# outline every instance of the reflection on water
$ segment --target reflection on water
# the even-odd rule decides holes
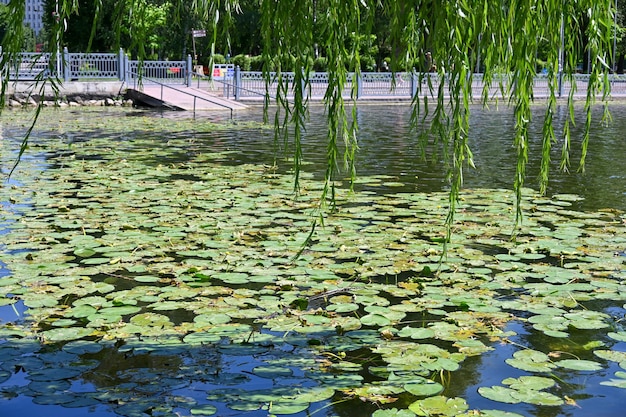
[[[553,145],[550,183],[547,191],[549,195],[564,193],[578,194],[586,199],[575,208],[588,209],[614,208],[626,211],[626,152],[621,151],[625,140],[622,132],[626,131],[626,105],[612,106],[613,122],[607,126],[600,124],[601,109],[597,109],[596,119],[590,140],[585,173],[577,172],[583,131],[583,118],[582,107],[576,110],[577,123],[571,130],[572,165],[569,174],[559,171],[562,139]],[[416,138],[407,129],[410,113],[407,108],[399,106],[363,106],[358,108],[357,113],[360,125],[358,138],[360,146],[358,157],[358,173],[365,175],[390,174],[407,184],[406,191],[439,191],[447,187],[441,161],[422,160]],[[513,147],[514,119],[510,109],[492,109],[485,111],[475,107],[472,114],[469,137],[476,169],[467,168],[465,174],[465,188],[511,188],[514,181],[516,162],[516,153]],[[534,114],[534,121],[531,126],[530,153],[531,157],[527,169],[526,186],[537,189],[540,164],[539,156],[542,144],[541,134],[543,111],[539,106]],[[308,136],[314,140],[322,140],[316,132],[323,132],[323,115],[313,111]],[[557,110],[554,122],[557,138],[569,112],[561,105]],[[305,157],[325,157],[318,145],[306,147]]]
[[[606,125],[601,124],[602,108],[596,108],[584,174],[578,168],[584,125],[583,106],[576,107],[576,123],[571,127],[571,166],[568,173],[560,170],[561,149],[563,145],[562,130],[569,113],[565,106],[558,106],[555,112],[554,123],[557,141],[552,145],[550,178],[547,195],[564,193],[581,195],[585,200],[574,205],[573,209],[592,210],[610,208],[626,210],[626,152],[621,151],[625,141],[623,133],[626,129],[626,105],[616,104],[611,106],[612,122]],[[357,108],[359,150],[357,156],[357,175],[391,175],[406,184],[404,188],[393,187],[385,191],[429,192],[445,190],[447,186],[441,154],[433,161],[431,152],[424,161],[415,133],[409,133],[410,108],[406,105],[364,105]],[[514,181],[517,156],[513,144],[515,122],[511,109],[505,108],[483,110],[478,106],[472,110],[469,138],[476,169],[467,168],[464,174],[465,188],[511,188]],[[277,145],[278,157],[291,155],[291,145],[275,144],[271,130],[253,128],[211,133],[197,139],[204,141],[212,141],[216,151],[227,149],[237,151],[232,162],[248,162],[273,163]],[[326,122],[323,107],[312,107],[303,142],[304,161],[311,164],[303,166],[305,171],[314,173],[318,179],[325,173],[326,137]],[[544,111],[542,106],[536,106],[530,128],[530,158],[527,168],[526,186],[537,190],[540,165],[542,119]],[[236,121],[243,122],[251,120],[262,121],[262,111],[253,110],[236,114]],[[290,163],[280,162],[283,169],[291,168]]]

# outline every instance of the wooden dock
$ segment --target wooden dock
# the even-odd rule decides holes
[[[135,104],[174,110],[193,111],[209,111],[240,110],[249,107],[237,101],[218,96],[210,91],[199,88],[191,87],[187,87],[183,85],[163,85],[147,84],[137,88],[127,88],[127,95]]]

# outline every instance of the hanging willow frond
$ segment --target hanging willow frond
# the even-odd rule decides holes
[[[498,99],[513,107],[516,128],[511,140],[517,156],[516,174],[512,184],[516,194],[516,220],[522,220],[521,191],[526,182],[526,166],[530,157],[528,132],[531,121],[538,51],[548,50],[546,66],[549,91],[543,121],[539,187],[543,193],[547,188],[552,147],[557,137],[553,121],[562,82],[575,82],[576,65],[583,52],[589,55],[590,71],[585,107],[586,117],[579,170],[583,170],[592,126],[592,107],[598,97],[606,101],[610,92],[608,78],[615,10],[613,0],[275,0],[256,0],[262,17],[264,75],[268,84],[277,80],[279,87],[276,97],[266,96],[266,113],[272,103],[278,107],[275,118],[275,140],[293,153],[296,192],[303,158],[301,143],[308,115],[311,63],[315,57],[317,43],[328,62],[328,87],[324,99],[327,121],[326,165],[320,209],[334,202],[334,183],[346,172],[353,179],[356,174],[357,130],[356,113],[347,110],[352,100],[344,98],[344,91],[351,85],[353,100],[356,87],[347,68],[355,68],[357,78],[360,70],[358,39],[371,33],[373,15],[382,14],[388,18],[393,70],[414,68],[419,74],[419,91],[412,103],[411,131],[415,133],[424,157],[430,152],[442,157],[450,184],[449,213],[446,220],[447,240],[451,235],[456,205],[463,182],[463,171],[474,164],[468,140],[470,106]],[[228,33],[233,25],[233,15],[242,10],[238,0],[170,0],[181,13],[192,12],[209,21],[214,43],[220,33]],[[2,106],[8,81],[8,66],[19,48],[24,0],[12,0],[9,4],[13,11],[2,60]],[[141,47],[147,36],[141,10],[148,0],[123,0],[116,3],[117,13],[132,13],[131,36],[141,58],[146,54]],[[570,115],[559,135],[563,138],[561,169],[568,170],[570,165],[570,126],[573,122],[573,98],[572,94],[566,99]],[[78,11],[78,1],[58,0],[61,19]],[[472,95],[473,74],[478,66],[482,71],[483,91],[479,98]],[[50,43],[54,53],[64,32],[58,23],[51,33],[58,41]],[[425,55],[436,65],[436,73],[426,74]],[[295,70],[294,83],[289,83],[284,73]],[[500,96],[494,96],[491,89],[499,85]]]

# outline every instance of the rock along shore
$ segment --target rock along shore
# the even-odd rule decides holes
[[[5,102],[8,107],[13,107],[35,106],[41,103],[43,106],[54,107],[85,106],[132,106],[132,101],[125,98],[126,89],[122,81],[74,81],[62,84],[56,92],[50,83],[46,83],[45,86],[37,86],[34,81],[10,82],[7,89]]]

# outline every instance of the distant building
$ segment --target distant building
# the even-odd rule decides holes
[[[25,11],[24,24],[30,27],[37,35],[43,28],[44,0],[25,0]],[[0,0],[0,3],[4,4],[8,4],[10,0]]]

